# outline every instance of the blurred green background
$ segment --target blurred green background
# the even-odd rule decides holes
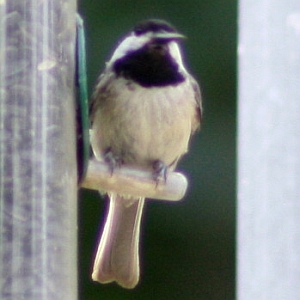
[[[102,285],[91,281],[91,270],[96,246],[105,213],[106,204],[98,193],[85,190],[80,191],[79,218],[79,300],[108,299],[156,299],[171,300],[208,299],[233,300],[235,296],[235,209],[236,83],[236,55],[237,3],[233,0],[208,0],[162,1],[156,0],[122,1],[110,0],[94,1],[82,0],[79,4],[79,10],[85,20],[87,35],[88,74],[90,91],[97,77],[112,53],[118,40],[131,29],[136,22],[148,18],[162,18],[172,23],[182,33],[188,37],[183,46],[187,64],[190,70],[200,82],[204,101],[204,113],[202,131],[194,137],[189,154],[179,163],[179,169],[189,177],[189,190],[183,201],[176,203],[148,201],[143,219],[141,252],[141,276],[139,285],[133,290],[125,290],[114,284]]]

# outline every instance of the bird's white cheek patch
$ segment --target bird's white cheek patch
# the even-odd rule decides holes
[[[115,61],[124,56],[130,51],[133,51],[141,48],[148,42],[150,38],[149,35],[136,36],[133,34],[124,39],[119,45],[113,54],[113,55],[108,64],[114,63]]]
[[[181,71],[182,69],[185,73],[186,71],[186,70],[183,65],[181,53],[180,48],[177,42],[173,41],[169,43],[169,50],[171,55],[178,64]]]

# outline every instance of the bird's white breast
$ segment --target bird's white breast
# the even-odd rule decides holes
[[[196,105],[194,96],[194,92],[188,80],[176,86],[157,87],[145,88],[122,78],[112,81],[105,98],[101,99],[102,103],[95,115],[93,123],[91,141],[95,154],[99,159],[108,148],[116,155],[122,158],[124,163],[150,166],[153,161],[158,159],[162,161],[167,165],[171,164],[187,151],[188,144],[192,128],[192,123],[195,117]]]

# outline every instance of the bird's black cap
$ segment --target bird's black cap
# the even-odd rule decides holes
[[[155,19],[148,19],[150,20],[145,20],[140,22],[135,26],[133,30],[136,36],[138,36],[144,34],[148,32],[159,32],[163,31],[168,32],[177,32],[177,30],[169,23],[163,20]]]

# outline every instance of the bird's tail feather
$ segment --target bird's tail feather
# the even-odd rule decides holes
[[[93,280],[103,283],[107,283],[115,281],[120,285],[126,288],[134,288],[138,282],[139,278],[139,240],[141,219],[144,203],[144,198],[135,199],[123,197],[114,193],[110,193],[109,196],[110,201],[108,214],[97,252],[94,264],[93,272],[92,276]]]

